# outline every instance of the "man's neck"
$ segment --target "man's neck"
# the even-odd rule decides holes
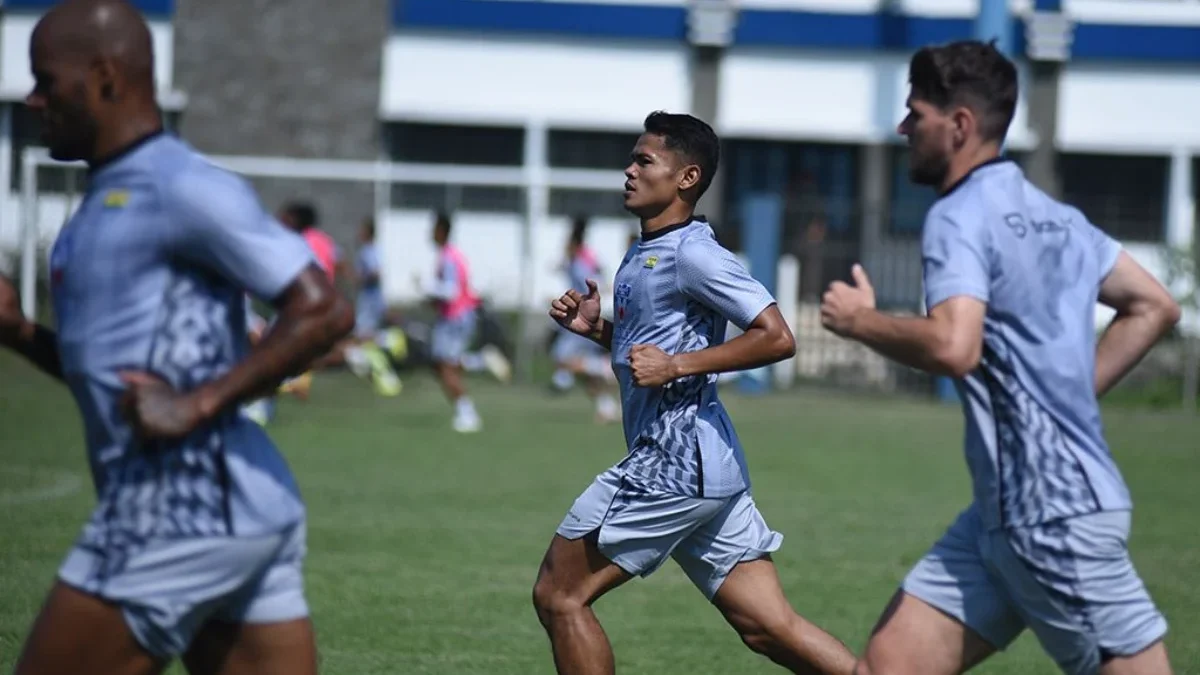
[[[98,138],[91,158],[87,164],[94,166],[105,162],[134,146],[146,138],[163,131],[164,127],[161,116],[156,110],[152,113],[148,112],[131,116],[112,128],[110,132],[101,134]]]
[[[973,152],[965,153],[954,158],[946,175],[939,187],[939,193],[944,194],[955,186],[973,171],[982,165],[994,160],[1000,156],[1000,150],[997,145],[989,143],[980,146]]]
[[[694,215],[694,206],[683,202],[677,202],[656,215],[641,220],[641,231],[643,235],[651,234],[657,231],[676,224],[690,221]]]

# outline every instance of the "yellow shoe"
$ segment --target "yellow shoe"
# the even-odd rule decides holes
[[[285,394],[292,394],[304,402],[308,399],[312,385],[313,375],[311,370],[296,377],[285,380],[283,384],[279,387],[279,392]]]
[[[406,335],[402,330],[395,328],[386,330],[383,334],[382,347],[387,350],[394,359],[398,361],[404,361],[408,353],[408,348]]]
[[[370,367],[370,375],[376,393],[382,396],[391,397],[399,395],[402,389],[402,382],[393,369],[388,358],[379,347],[373,344],[366,344],[363,349]]]

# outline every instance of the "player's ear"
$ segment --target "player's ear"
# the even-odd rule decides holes
[[[701,170],[699,166],[694,164],[690,164],[685,166],[681,172],[678,188],[680,192],[686,191],[696,186],[700,182],[701,174]]]
[[[116,67],[110,59],[102,57],[94,60],[91,69],[91,73],[97,86],[97,91],[101,100],[107,102],[115,101],[120,94]]]
[[[958,148],[963,146],[975,131],[976,125],[976,120],[973,112],[967,107],[960,106],[954,109],[951,115],[952,131],[952,138],[954,146]]]

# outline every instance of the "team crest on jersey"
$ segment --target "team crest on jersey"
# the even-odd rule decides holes
[[[104,197],[103,204],[105,208],[124,208],[128,203],[130,198],[130,194],[128,190],[120,189],[114,189],[107,192]]]
[[[632,286],[626,283],[619,283],[614,290],[614,304],[618,320],[623,320],[626,310],[626,306],[629,300],[632,296]]]
[[[644,267],[648,269],[653,269],[656,265],[659,259],[657,256],[650,256],[645,260]]]

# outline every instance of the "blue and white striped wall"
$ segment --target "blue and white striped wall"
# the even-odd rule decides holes
[[[633,130],[650,108],[685,110],[690,106],[689,50],[686,39],[686,0],[403,0],[394,5],[395,31],[385,48],[380,115],[385,119],[428,119],[448,122],[518,124],[533,120],[577,128]],[[725,135],[861,143],[892,139],[905,104],[907,57],[916,46],[970,36],[978,0],[742,0],[733,42],[721,64],[722,87],[717,123]],[[1074,151],[1168,154],[1182,147],[1200,150],[1200,128],[1183,111],[1200,109],[1200,4],[1193,0],[1067,0],[1064,7],[1077,23],[1072,54],[1062,82],[1059,127],[1061,148]],[[1026,127],[1022,103],[1010,140],[1017,149],[1036,141]],[[1012,0],[1016,16],[1030,10],[1031,0]]]
[[[924,44],[969,36],[979,0],[740,0],[741,13],[734,37],[735,45],[847,50],[908,50]],[[456,30],[683,41],[687,22],[686,0],[404,0],[393,5],[394,24],[402,28]],[[1065,0],[1065,10],[1078,21],[1072,57],[1081,60],[1200,62],[1200,4],[1187,0]],[[1015,14],[1029,10],[1031,0],[1011,0]],[[1024,44],[1018,29],[1017,48]]]

